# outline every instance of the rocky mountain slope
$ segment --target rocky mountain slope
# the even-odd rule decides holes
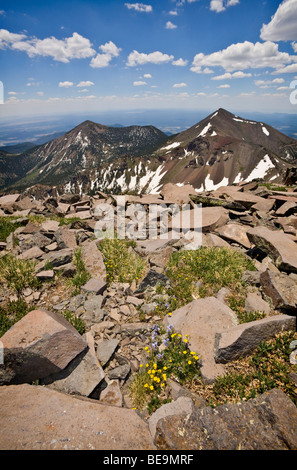
[[[61,137],[36,148],[10,160],[9,167],[6,159],[0,159],[0,175],[2,175],[2,187],[14,183],[9,189],[26,188],[39,184],[55,186],[60,193],[67,192],[91,193],[96,190],[106,191],[115,194],[123,192],[138,192],[157,193],[164,184],[171,182],[179,185],[192,184],[196,191],[211,190],[223,185],[258,179],[282,183],[288,170],[295,165],[297,157],[297,141],[260,122],[246,120],[220,108],[215,112],[187,130],[169,138],[162,132],[151,126],[142,127],[114,128],[86,121]]]
[[[89,121],[85,121],[64,135],[15,157],[9,157],[9,163],[15,167],[11,171],[11,182],[16,181],[15,185],[24,188],[37,183],[53,185],[61,185],[70,184],[77,179],[79,184],[84,181],[83,186],[92,189],[92,181],[93,175],[100,175],[102,167],[118,158],[128,156],[131,160],[135,157],[149,155],[167,140],[167,136],[152,126],[132,126],[124,128],[103,126]],[[5,169],[7,165],[7,160],[3,158],[0,162],[0,174],[6,175]]]
[[[297,379],[296,350],[297,274],[297,193],[272,191],[255,183],[242,183],[197,195],[194,187],[166,184],[159,195],[125,196],[125,226],[129,227],[134,217],[131,205],[140,202],[148,213],[150,203],[161,204],[169,209],[173,203],[189,203],[193,213],[194,203],[202,202],[202,249],[215,251],[230,250],[233,258],[240,254],[254,264],[254,270],[246,269],[241,272],[245,285],[242,310],[248,315],[261,310],[261,316],[253,320],[239,322],[235,303],[231,305],[228,299],[231,288],[239,289],[238,278],[236,286],[223,287],[211,295],[194,294],[189,302],[161,316],[161,307],[174,300],[168,294],[173,279],[168,272],[168,260],[180,254],[179,268],[185,265],[190,242],[183,231],[177,239],[175,219],[170,217],[168,238],[140,239],[129,245],[127,256],[138,256],[145,261],[145,268],[140,277],[136,272],[129,282],[109,281],[112,259],[103,257],[100,246],[104,241],[96,239],[96,224],[100,219],[100,205],[116,210],[116,196],[100,192],[91,196],[75,194],[46,195],[38,200],[21,193],[0,197],[1,222],[10,221],[12,228],[9,235],[0,243],[1,259],[35,262],[33,272],[23,271],[23,279],[32,281],[31,287],[14,284],[16,278],[6,275],[0,290],[0,310],[18,300],[12,285],[16,285],[22,300],[32,309],[0,338],[4,348],[4,362],[0,367],[0,449],[5,449],[188,450],[297,450],[297,422],[296,393]],[[201,360],[199,386],[181,385],[175,377],[168,378],[169,401],[150,414],[134,406],[129,391],[130,383],[149,359],[146,351],[155,348],[157,325],[165,331],[178,333],[184,343],[181,356],[189,343],[189,351],[196,351]],[[281,345],[285,334],[290,334],[293,342],[285,347],[285,354],[280,363],[271,343],[260,349],[265,353],[262,380],[254,380],[255,394],[248,399],[241,399],[242,387],[250,373],[248,360],[262,343],[280,337]],[[214,408],[206,399],[218,379],[230,373],[244,372],[231,398],[223,387],[223,404]],[[81,250],[82,261],[89,276],[74,294],[68,285],[78,269],[75,259],[76,250]],[[66,319],[65,312],[85,322],[86,330],[80,334]],[[280,368],[276,380],[272,374],[274,361]],[[201,283],[201,272],[196,268],[194,281]],[[117,257],[114,264],[125,263],[125,259]],[[260,370],[259,355],[256,364]],[[132,273],[132,263],[127,272]]]

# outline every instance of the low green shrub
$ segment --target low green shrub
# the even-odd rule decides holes
[[[7,284],[8,287],[12,289],[20,296],[25,288],[29,287],[34,289],[39,287],[40,281],[36,277],[34,269],[36,264],[30,260],[25,260],[19,259],[9,253],[0,259],[0,279]]]
[[[135,241],[124,240],[118,239],[106,238],[99,243],[99,248],[102,253],[107,274],[107,281],[110,285],[111,282],[125,282],[130,283],[134,280],[138,281],[143,274],[146,268],[146,262],[132,249],[135,245]]]

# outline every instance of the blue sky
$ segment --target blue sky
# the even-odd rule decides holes
[[[297,105],[290,102],[291,84],[297,77],[297,0],[274,1],[268,0],[165,0],[138,2],[87,0],[64,0],[43,2],[31,1],[0,1],[0,78],[4,86],[4,104],[0,106],[0,117],[22,116],[83,111],[137,109],[215,109],[223,107],[232,111],[251,111],[296,113]]]

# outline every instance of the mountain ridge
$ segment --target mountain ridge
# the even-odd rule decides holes
[[[0,191],[3,187],[23,189],[39,184],[56,186],[59,191],[87,193],[96,190],[108,191],[116,193],[129,191],[140,192],[158,192],[164,183],[170,182],[181,185],[192,184],[196,191],[211,190],[221,185],[231,184],[245,180],[249,181],[255,178],[263,178],[269,181],[281,181],[288,169],[293,166],[297,159],[297,140],[287,136],[269,125],[262,122],[247,120],[222,108],[220,108],[184,131],[170,137],[153,126],[140,126],[112,127],[86,120],[61,136],[46,143],[25,152],[10,162],[10,167],[17,163],[17,169],[10,168],[13,177],[9,180],[9,172],[4,168],[7,163],[6,156],[0,156]]]

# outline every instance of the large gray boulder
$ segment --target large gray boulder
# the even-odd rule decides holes
[[[287,315],[276,315],[251,322],[238,325],[216,334],[216,349],[215,360],[219,363],[226,363],[247,355],[254,351],[262,341],[266,341],[283,331],[290,330],[296,330],[296,317]]]
[[[275,308],[289,310],[297,310],[297,285],[296,274],[286,275],[288,274],[274,272],[270,270],[266,270],[260,274],[260,281],[263,292],[271,299]]]
[[[247,236],[251,242],[271,257],[276,265],[280,270],[292,272],[297,272],[297,244],[292,240],[283,231],[274,231],[262,226],[258,226],[247,231]]]
[[[217,364],[214,359],[215,343],[215,338],[217,333],[227,330],[237,324],[238,320],[234,312],[225,304],[214,297],[209,297],[196,300],[178,309],[173,312],[171,317],[166,316],[164,320],[165,326],[172,325],[176,332],[180,332],[184,338],[188,335],[190,349],[198,354],[202,362],[201,371],[202,378],[205,383],[212,383],[217,376],[223,375],[224,371],[222,364]]]
[[[82,259],[84,263],[86,269],[92,278],[102,279],[100,280],[106,281],[106,269],[103,258],[102,253],[99,251],[98,246],[96,241],[88,241],[82,248]]]
[[[0,387],[0,450],[124,450],[128,451],[151,450],[155,449],[147,424],[139,417],[135,410],[102,404],[97,400],[93,400],[83,397],[75,397],[44,387],[25,384],[23,385],[13,385]]]
[[[11,327],[1,338],[4,349],[4,364],[0,366],[0,384],[10,384],[31,383],[37,379],[41,379],[61,371],[79,354],[87,348],[87,343],[72,325],[62,316],[59,313],[40,310],[35,310],[30,312],[18,322]]]
[[[158,421],[154,442],[159,450],[297,450],[297,408],[288,396],[279,389],[275,389],[254,399],[244,402],[222,405],[215,408],[210,407],[196,408],[190,417],[186,414],[169,416]]]

